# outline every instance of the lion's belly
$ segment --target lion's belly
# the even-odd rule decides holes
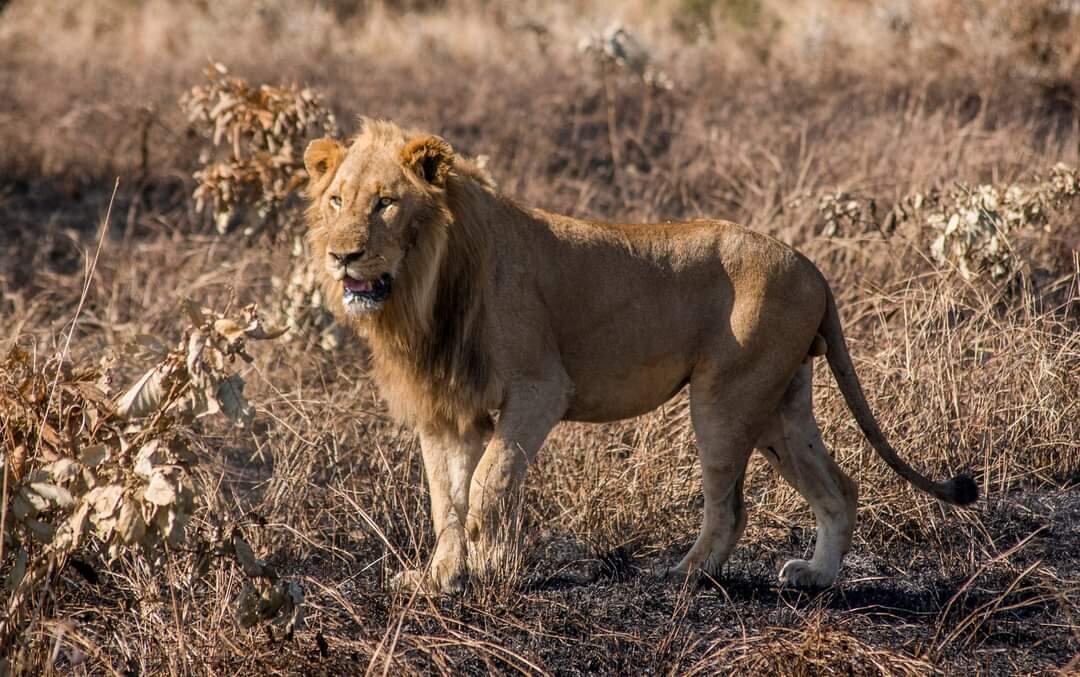
[[[568,373],[574,384],[574,392],[564,419],[573,421],[602,422],[629,418],[649,412],[673,397],[688,382],[690,368],[680,359],[666,358],[645,363],[624,365],[620,368],[605,369],[594,366],[575,370],[572,365],[568,365]]]

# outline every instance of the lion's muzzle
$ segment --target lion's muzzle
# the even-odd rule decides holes
[[[393,279],[389,273],[384,273],[373,279],[354,278],[347,274],[342,278],[343,290],[343,301],[347,310],[351,312],[364,313],[376,310],[383,304],[392,291]]]

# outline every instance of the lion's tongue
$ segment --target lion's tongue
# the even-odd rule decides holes
[[[356,293],[364,293],[373,291],[371,282],[358,280],[350,277],[345,277],[343,282],[345,291]]]

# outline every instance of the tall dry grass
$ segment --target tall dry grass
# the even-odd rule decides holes
[[[192,579],[193,553],[174,552],[157,569],[135,556],[107,564],[94,546],[80,555],[91,575],[65,568],[22,638],[26,672],[224,673],[322,671],[584,673],[801,671],[805,674],[1037,673],[1076,665],[1080,580],[1075,565],[1080,507],[1074,487],[1080,474],[1080,270],[1075,202],[1063,201],[1041,225],[1010,236],[1018,274],[970,279],[931,255],[934,232],[923,219],[885,220],[908,196],[964,185],[1029,185],[1059,162],[1080,166],[1077,65],[1078,13],[1072,2],[801,1],[516,3],[164,2],[15,2],[0,10],[0,234],[0,342],[49,356],[67,341],[88,258],[115,176],[122,177],[111,226],[71,343],[72,360],[91,362],[142,333],[177,341],[180,296],[211,307],[273,299],[294,263],[288,248],[237,232],[220,236],[190,198],[204,143],[190,131],[177,102],[213,59],[253,83],[304,84],[320,91],[345,129],[356,114],[383,116],[443,133],[460,151],[485,156],[502,189],[528,203],[583,216],[643,220],[713,216],[735,219],[794,243],[820,264],[837,293],[859,373],[884,430],[911,462],[935,476],[973,470],[985,497],[974,510],[955,511],[912,492],[880,463],[862,440],[825,370],[816,373],[818,414],[828,445],[861,485],[859,524],[840,588],[816,597],[780,591],[772,583],[781,562],[812,547],[812,516],[800,498],[757,459],[749,470],[747,533],[721,580],[697,590],[678,589],[650,576],[690,544],[702,512],[696,456],[682,397],[639,420],[603,426],[565,425],[556,430],[529,475],[528,546],[514,575],[455,600],[392,596],[382,586],[400,568],[422,566],[432,544],[417,443],[385,417],[357,340],[326,353],[304,337],[263,348],[243,373],[257,415],[247,431],[205,420],[191,437],[204,499],[191,528],[208,529],[213,515],[240,524],[255,551],[305,590],[306,621],[290,641],[278,630],[237,630],[234,607],[247,576],[228,561]],[[637,34],[675,87],[661,92],[579,53],[578,43],[616,19]],[[819,198],[841,192],[859,203],[860,218],[828,236]],[[149,365],[127,362],[120,375],[131,380]]]

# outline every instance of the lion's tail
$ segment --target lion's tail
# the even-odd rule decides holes
[[[936,482],[919,473],[900,457],[887,441],[868,405],[851,360],[833,295],[826,285],[827,303],[826,313],[819,330],[826,342],[826,358],[846,402],[867,440],[890,467],[914,486],[946,502],[956,505],[972,504],[978,497],[978,488],[972,478],[965,474],[958,475],[947,481]]]

